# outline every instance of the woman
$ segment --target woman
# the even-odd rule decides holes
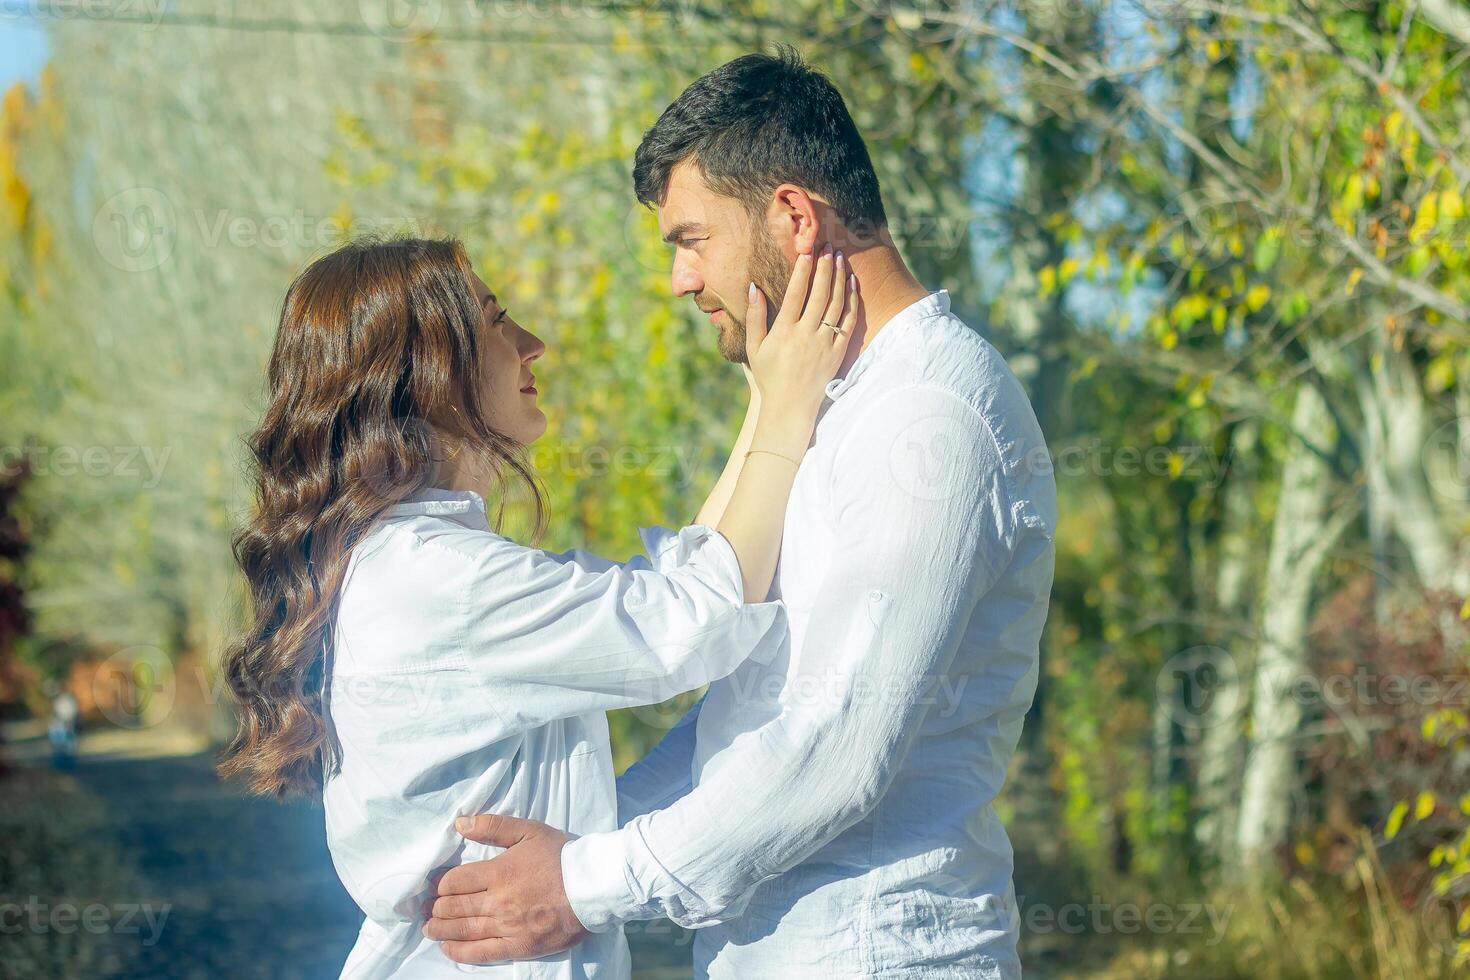
[[[529,491],[542,527],[542,500],[522,454],[546,430],[531,366],[545,350],[474,273],[458,242],[411,240],[353,243],[308,266],[287,291],[268,375],[269,405],[251,444],[257,469],[257,508],[234,545],[253,598],[253,622],[226,658],[226,674],[240,707],[241,727],[221,766],[261,793],[323,792],[329,848],[344,884],[367,916],[343,976],[457,976],[465,972],[419,932],[434,872],[495,853],[456,834],[455,817],[488,811],[538,819],[575,834],[616,828],[616,802],[605,709],[655,703],[728,674],[748,655],[784,640],[784,618],[776,604],[762,603],[774,574],[786,501],[821,404],[856,322],[856,282],[832,254],[799,257],[782,309],[768,332],[765,299],[752,285],[747,345],[753,398],[736,450],[694,526],[642,532],[649,557],[618,564],[578,552],[553,555],[492,532],[484,501],[518,485]],[[631,969],[621,933],[598,934],[558,957],[485,970],[506,977],[626,977]]]

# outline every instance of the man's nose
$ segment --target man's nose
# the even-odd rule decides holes
[[[702,278],[691,262],[680,258],[676,258],[673,265],[671,276],[671,287],[675,296],[683,296],[702,292],[704,288]]]

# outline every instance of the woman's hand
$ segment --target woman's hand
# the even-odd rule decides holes
[[[781,308],[774,323],[767,329],[767,300],[761,290],[752,283],[746,331],[747,359],[755,397],[759,397],[762,415],[772,414],[797,427],[804,424],[807,439],[825,395],[825,389],[842,362],[857,319],[858,290],[856,280],[848,273],[844,256],[827,245],[818,258],[808,254],[798,255]]]

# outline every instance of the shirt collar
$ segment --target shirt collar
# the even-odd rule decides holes
[[[886,343],[891,343],[893,335],[901,332],[909,325],[933,317],[947,314],[950,309],[950,298],[947,290],[941,289],[930,294],[898,312],[884,324],[868,346],[853,363],[844,377],[834,379],[825,387],[828,397],[835,400],[852,387],[856,380],[874,361]]]
[[[477,530],[489,530],[485,502],[479,494],[473,491],[458,491],[435,488],[427,488],[412,495],[401,502],[388,508],[383,515],[387,517],[427,516],[441,517]]]

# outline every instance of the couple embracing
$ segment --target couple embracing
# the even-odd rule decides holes
[[[672,292],[693,299],[749,382],[748,412],[721,476],[688,527],[641,531],[647,554],[620,563],[580,551],[553,553],[498,535],[486,513],[522,484],[542,509],[524,450],[545,432],[534,367],[545,349],[449,240],[356,241],[311,264],[288,288],[268,375],[269,406],[253,440],[257,504],[235,547],[252,595],[253,619],[225,661],[242,722],[222,768],[264,793],[322,793],[329,847],[345,887],[367,914],[343,977],[628,977],[627,923],[664,917],[695,931],[693,975],[725,978],[1020,977],[1011,846],[993,808],[1035,689],[1054,558],[1055,490],[1049,468],[1029,466],[1045,443],[1023,389],[997,352],[909,272],[892,241],[870,156],[834,85],[786,50],[736,59],[696,81],[661,116],[637,149],[633,183],[672,247]],[[615,780],[605,711],[653,703],[708,685],[707,692],[644,759]]]

